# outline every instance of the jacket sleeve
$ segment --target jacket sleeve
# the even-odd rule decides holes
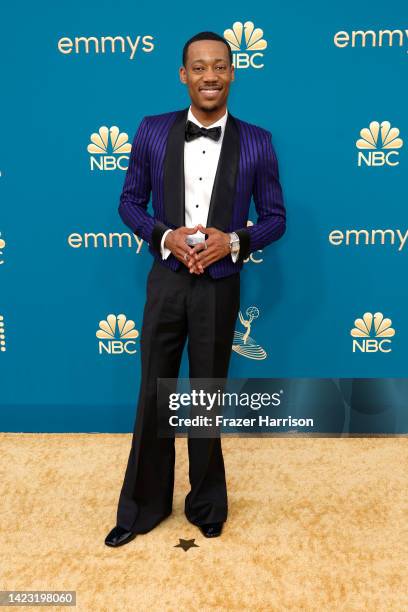
[[[240,239],[240,248],[238,261],[242,261],[248,257],[251,252],[261,249],[282,236],[286,229],[286,212],[279,177],[278,161],[272,143],[271,131],[263,130],[260,144],[259,153],[255,174],[253,196],[258,218],[256,224],[235,231]]]
[[[160,254],[160,243],[162,234],[169,228],[146,211],[151,193],[151,177],[148,145],[149,141],[149,130],[147,117],[144,117],[141,122],[133,140],[128,167],[123,186],[118,211],[123,221],[133,232],[155,248]]]

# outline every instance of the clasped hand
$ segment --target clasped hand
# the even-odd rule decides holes
[[[215,228],[209,227],[207,228],[199,224],[192,228],[181,227],[168,233],[165,240],[165,246],[189,269],[190,273],[202,274],[206,267],[230,253],[229,234]],[[198,230],[209,237],[204,241],[197,243],[192,247],[186,243],[187,235],[195,234]]]

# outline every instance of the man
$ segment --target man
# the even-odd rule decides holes
[[[164,438],[157,435],[157,378],[178,378],[183,348],[188,337],[189,377],[194,378],[227,378],[235,324],[240,302],[240,269],[249,254],[280,238],[285,230],[285,211],[279,179],[278,166],[269,131],[233,117],[227,109],[227,100],[234,73],[230,46],[224,38],[212,32],[202,32],[188,40],[183,49],[183,64],[179,71],[181,82],[187,85],[191,103],[190,107],[179,111],[144,117],[134,138],[129,165],[120,199],[119,214],[133,232],[147,242],[154,261],[147,280],[147,298],[144,310],[141,337],[141,383],[132,443],[117,512],[117,523],[105,539],[106,545],[117,547],[130,541],[138,534],[148,532],[172,512],[175,452],[175,438]],[[219,536],[227,516],[227,495],[224,464],[220,438],[189,438],[188,442],[190,490],[185,500],[185,513],[188,520],[199,527],[205,537]],[[252,194],[258,215],[257,223],[247,228],[248,212]],[[146,211],[151,192],[154,216]]]

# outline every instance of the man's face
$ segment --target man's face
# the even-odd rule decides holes
[[[230,84],[234,79],[234,66],[230,64],[228,50],[225,44],[219,41],[211,40],[200,40],[190,44],[187,51],[186,66],[180,67],[180,80],[187,85],[191,100],[194,105],[204,111],[213,111],[224,106],[228,97]]]

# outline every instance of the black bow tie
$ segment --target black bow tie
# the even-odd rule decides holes
[[[214,140],[214,141],[218,141],[221,135],[221,126],[218,126],[207,129],[208,128],[201,127],[194,123],[188,120],[186,124],[185,131],[185,140],[188,142],[195,139],[201,136],[208,137]]]

